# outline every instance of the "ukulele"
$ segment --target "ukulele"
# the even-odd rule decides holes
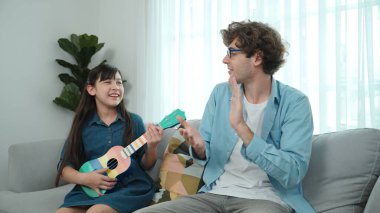
[[[100,157],[86,162],[80,167],[79,172],[90,172],[104,168],[108,168],[107,172],[103,175],[109,176],[107,177],[115,178],[119,175],[124,172],[129,168],[131,161],[130,156],[145,144],[148,142],[144,133],[138,138],[126,147],[118,146],[114,146],[107,151],[107,153]],[[158,125],[164,129],[172,127],[178,124],[176,117],[179,116],[186,120],[185,113],[178,109],[165,117]],[[99,197],[95,190],[87,186],[81,185],[81,187],[88,196],[93,197]],[[103,194],[107,191],[104,189],[99,190]]]

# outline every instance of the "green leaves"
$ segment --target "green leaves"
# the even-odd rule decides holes
[[[89,35],[85,34],[79,35],[73,34],[70,36],[70,40],[66,38],[59,38],[58,43],[60,48],[71,55],[77,64],[73,64],[61,59],[56,59],[56,62],[60,65],[70,70],[71,74],[67,73],[62,73],[58,75],[59,79],[65,84],[60,97],[55,98],[53,102],[63,107],[74,111],[79,102],[81,93],[85,85],[90,70],[88,67],[94,54],[104,47],[104,43],[98,43],[98,37],[94,35]],[[106,63],[106,60],[103,60],[100,64]],[[75,85],[76,89],[73,89]],[[79,93],[73,91],[79,91]]]
[[[90,35],[84,34],[80,35],[72,34],[70,38],[70,40],[66,38],[62,38],[58,40],[59,46],[66,52],[73,56],[77,63],[79,67],[83,68],[88,66],[88,65],[91,61],[92,56],[102,48],[104,47],[104,43],[98,43],[98,37],[94,35]]]
[[[61,93],[60,97],[56,97],[53,101],[55,103],[60,106],[68,109],[72,111],[76,111],[75,110],[78,105],[80,100],[81,92],[77,86],[73,83],[70,83],[65,85]]]

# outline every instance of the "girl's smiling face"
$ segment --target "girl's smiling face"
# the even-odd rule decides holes
[[[110,108],[116,108],[120,103],[123,99],[124,93],[123,81],[119,72],[116,72],[116,73],[113,79],[106,79],[102,81],[98,78],[94,85],[88,85],[87,90],[90,95],[94,96],[96,103],[97,108],[101,107]]]

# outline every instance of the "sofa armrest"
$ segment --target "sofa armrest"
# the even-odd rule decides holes
[[[27,192],[43,190],[55,187],[54,183],[57,172],[57,168],[56,167],[60,157],[60,153],[64,143],[64,140],[48,140],[46,141],[41,141],[24,143],[14,144],[9,147],[8,154],[9,157],[8,162],[8,190],[15,192]]]
[[[380,208],[380,178],[378,178],[376,183],[371,193],[364,210],[364,213],[371,213],[378,212]]]

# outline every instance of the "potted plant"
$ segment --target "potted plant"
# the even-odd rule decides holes
[[[104,45],[104,43],[98,43],[98,37],[94,35],[89,35],[85,34],[79,35],[73,34],[70,36],[70,40],[66,38],[60,38],[58,41],[59,46],[66,52],[70,54],[75,60],[76,64],[73,64],[61,59],[56,59],[56,62],[60,65],[70,70],[71,74],[67,73],[62,73],[58,75],[59,79],[65,84],[59,97],[57,97],[52,101],[56,104],[64,108],[74,111],[79,103],[80,97],[87,80],[88,75],[91,69],[88,68],[88,66],[91,61],[92,56],[100,50]],[[105,63],[107,60],[103,60],[99,65]]]

